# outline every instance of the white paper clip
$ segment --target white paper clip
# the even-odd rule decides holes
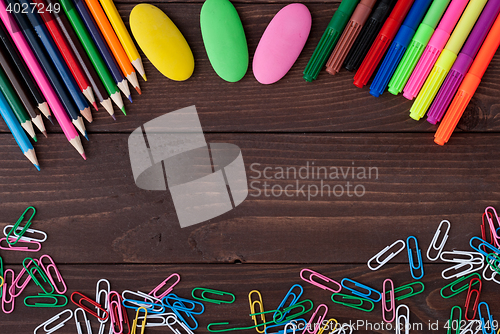
[[[77,315],[80,310],[83,315],[84,321],[84,322],[86,325],[87,330],[87,334],[92,334],[92,330],[90,322],[87,317],[85,311],[81,308],[77,308],[74,312],[74,317],[76,325],[77,333],[79,334],[83,334],[82,330],[81,325],[78,319],[78,315]]]
[[[177,316],[167,316],[166,321],[167,321],[167,325],[171,331],[172,331],[176,334],[181,334],[183,333],[179,331],[179,329],[172,327],[176,324],[178,324],[183,330],[184,328],[185,333],[192,334],[194,334],[194,332],[189,329],[186,324],[178,320]]]
[[[460,334],[477,334],[481,332],[482,332],[482,324],[480,320],[471,320],[473,321],[469,321],[466,327],[465,327],[461,330]],[[476,326],[475,330],[474,328],[474,323]]]
[[[108,310],[109,306],[108,295],[110,291],[110,282],[105,279],[101,279],[97,282],[96,287],[96,302],[101,305],[102,305],[104,309]],[[98,321],[102,324],[106,323],[109,319],[109,317],[108,317],[104,320],[102,320],[98,318]],[[100,309],[96,307],[96,311],[99,317],[103,317],[100,313]],[[99,288],[102,283],[106,284],[108,288]],[[98,331],[101,332],[101,329]]]
[[[66,322],[68,322],[73,316],[73,312],[71,309],[67,309],[49,319],[40,325],[34,330],[34,334],[36,334],[39,329],[43,327],[43,332],[44,330],[45,334],[50,334],[58,330],[64,326]],[[64,320],[58,324],[49,329],[46,327],[52,324],[57,320],[60,319],[62,315],[67,312],[69,312],[69,317]]]
[[[42,243],[47,240],[47,235],[45,232],[38,230],[27,228],[23,236],[19,239],[19,241],[32,242],[37,242]],[[26,233],[37,234],[37,233],[42,235],[44,237],[40,239],[26,236]],[[6,225],[4,228],[3,232],[6,237],[10,231],[8,231],[9,227],[10,229],[14,228],[14,225]],[[20,226],[16,229],[16,233],[18,231],[22,231],[24,227]]]
[[[442,276],[444,279],[448,279],[459,278],[468,274],[481,270],[484,266],[484,262],[480,264],[475,263],[471,262],[462,262],[446,269],[442,272]],[[446,273],[448,273],[448,271],[457,271],[462,268],[468,266],[469,266],[469,268],[461,272],[459,272],[451,276],[446,276]]]
[[[401,240],[397,240],[391,245],[386,247],[370,259],[367,263],[367,264],[369,268],[370,269],[374,271],[379,269],[388,262],[395,257],[401,252],[405,249],[406,245],[405,241]],[[382,262],[379,259],[398,243],[399,243],[403,244],[401,248],[395,252],[393,252],[386,257]],[[378,266],[374,267],[371,266],[371,262],[375,260],[378,264]]]
[[[442,261],[449,262],[457,263],[470,262],[475,264],[479,264],[484,263],[485,258],[484,257],[482,253],[476,252],[454,250],[452,251],[445,251],[441,253],[440,257]],[[445,257],[449,255],[454,257],[452,259],[448,259]],[[459,258],[460,256],[465,257],[467,258]]]
[[[170,317],[174,317],[177,319],[176,313],[168,312],[167,313],[157,314],[152,314],[147,316],[147,321],[145,327],[158,327],[167,326],[167,319]],[[140,328],[142,327],[142,320],[143,322],[145,316],[139,316],[138,318],[138,322],[137,327]]]
[[[297,325],[295,323],[291,322],[290,322],[286,324],[283,330],[283,333],[289,333],[287,332],[290,328],[292,330],[291,334],[295,334],[297,329]]]
[[[139,291],[135,292],[128,290],[124,290],[122,293],[123,302],[122,303],[124,307],[131,308],[135,308],[142,307],[146,308],[148,312],[160,313],[164,313],[165,309],[160,299]],[[139,299],[126,298],[126,293],[134,296]],[[139,303],[134,301],[141,301]]]
[[[397,307],[396,312],[396,325],[395,323],[396,329],[396,334],[401,334],[403,328],[405,334],[409,334],[411,326],[410,321],[410,311],[407,305],[403,304],[402,304]],[[406,309],[406,314],[400,314],[400,309]],[[401,322],[401,318],[404,318],[404,322]]]
[[[353,332],[353,327],[346,323],[343,323],[341,327],[332,332],[331,334],[352,334]],[[346,331],[349,330],[349,332]]]
[[[500,281],[495,278],[498,275],[496,271],[494,271],[491,267],[495,261],[495,259],[490,259],[492,260],[488,260],[489,264],[490,265],[486,265],[482,275],[485,280],[488,281],[492,281],[498,284],[500,284]],[[491,275],[487,275],[488,271],[492,272],[491,273]]]
[[[447,220],[443,220],[438,227],[427,251],[427,257],[430,261],[434,261],[438,260],[444,248],[449,236],[449,232],[451,227],[451,223]],[[442,225],[446,223],[448,226],[442,240],[440,245],[436,248],[436,244],[440,235],[442,230],[441,229]],[[431,250],[433,250],[437,251],[437,256],[433,258],[433,257],[430,256]]]

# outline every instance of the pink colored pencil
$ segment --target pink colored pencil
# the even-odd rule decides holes
[[[25,38],[11,14],[7,12],[4,0],[0,0],[0,17],[27,65],[48,103],[56,119],[60,125],[66,137],[71,144],[85,160],[86,158],[82,144],[79,136],[69,118],[63,106],[37,60]]]

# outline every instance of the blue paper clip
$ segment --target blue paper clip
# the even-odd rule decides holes
[[[489,243],[482,239],[478,237],[474,237],[470,239],[470,246],[474,249],[482,254],[486,257],[488,258],[490,252],[485,252],[487,251],[480,248],[483,247],[483,246],[488,248],[495,253],[500,254],[500,250],[495,247]],[[477,247],[474,246],[473,243],[474,240],[478,240],[481,242],[479,246]]]
[[[411,274],[414,279],[417,280],[421,279],[424,275],[424,271],[422,258],[421,249],[419,248],[417,239],[413,236],[411,236],[407,238],[407,245],[409,262]],[[413,251],[410,246],[410,239],[413,239],[415,243],[415,250],[416,248],[418,262],[417,263],[417,267],[415,267],[415,265],[413,255]],[[419,277],[415,275],[415,271],[419,271],[419,269],[421,273]]]
[[[490,311],[489,306],[486,302],[480,302],[478,306],[479,314],[480,322],[481,320],[483,334],[495,334],[496,329],[494,328],[492,315],[491,315]],[[483,305],[486,307],[488,320],[488,327],[492,330],[489,332],[487,332],[486,327],[485,317],[483,315],[481,311],[481,305]]]
[[[375,302],[379,302],[382,298],[382,294],[378,291],[374,289],[362,284],[347,278],[343,278],[345,279],[342,279],[341,284],[344,288],[350,291],[355,295],[372,301]],[[346,281],[352,283],[357,287],[362,289],[367,290],[368,293],[366,293],[360,292],[352,288],[347,287],[345,283],[344,282]],[[372,294],[374,294],[379,297],[377,299],[371,298]]]
[[[297,330],[302,330],[306,327],[307,323],[307,321],[303,318],[298,318],[300,319],[295,319],[288,322],[279,323],[274,325],[267,325],[264,333],[267,334],[285,334],[285,327],[290,324],[295,324]],[[276,331],[274,331],[270,333],[268,331],[269,328],[276,328],[279,327],[284,327],[280,330]],[[294,333],[294,328],[287,328],[286,333]],[[304,323],[301,326],[300,323]]]
[[[279,311],[284,308],[285,308],[285,303],[286,303],[290,296],[292,296],[292,300],[288,306],[286,307],[289,307],[295,304],[302,295],[303,293],[303,289],[301,285],[297,284],[294,284],[290,289],[280,304],[277,309],[277,311]],[[290,311],[287,311],[282,313],[282,317],[278,319],[276,319],[278,312],[277,312],[273,315],[273,319],[275,319],[276,323],[278,323],[282,321],[288,313]],[[296,287],[300,289],[300,293],[296,295],[293,291]]]
[[[178,297],[177,295],[171,293],[161,299],[163,305],[171,309],[175,309],[197,315],[204,313],[204,304],[200,302],[193,300]],[[201,311],[195,311],[197,305],[201,306]],[[184,303],[191,304],[191,307],[185,305]],[[171,305],[170,300],[174,301]]]

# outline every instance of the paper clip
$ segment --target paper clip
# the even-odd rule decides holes
[[[387,302],[384,297],[384,300],[382,304],[382,310],[383,320],[388,323],[394,322],[396,309],[395,306],[395,293],[394,284],[392,280],[390,279],[386,279],[383,283],[383,294],[385,297],[387,292],[390,296],[390,305],[388,309],[387,304]],[[386,287],[386,283],[390,283],[390,289],[391,290],[387,291]],[[392,313],[392,318],[389,319],[386,317],[388,313]]]
[[[302,269],[300,273],[300,275],[301,279],[324,290],[325,290],[329,291],[333,293],[337,293],[341,291],[342,287],[338,282],[330,278],[309,269]],[[331,282],[337,285],[338,289],[335,290],[319,283],[315,281],[314,281],[313,277],[316,277],[326,282]],[[309,273],[309,278],[305,278],[303,275],[304,271],[305,272]]]
[[[393,244],[386,247],[370,259],[367,263],[368,268],[374,271],[379,269],[388,262],[395,257],[401,252],[405,249],[406,245],[404,241],[402,240],[398,240],[393,243]],[[395,252],[391,252],[383,261],[379,261],[380,257],[384,256],[388,251],[398,244],[398,243],[402,243],[402,247]],[[371,266],[371,262],[375,260],[378,264],[378,266],[374,267]]]
[[[4,284],[4,280],[3,276],[1,276],[0,277],[1,283],[0,284],[0,288],[2,288]],[[0,295],[1,297],[1,292]],[[3,271],[2,274],[3,275]]]
[[[353,327],[346,323],[343,323],[341,327],[337,329],[330,333],[331,334],[352,334],[353,332]],[[349,332],[347,332],[347,329],[349,329]]]
[[[67,287],[62,276],[59,271],[55,263],[52,258],[48,255],[42,255],[39,259],[39,266],[42,268],[50,282],[54,288],[57,293],[62,294],[66,293],[67,289]],[[52,269],[53,269],[55,277],[56,277],[58,282],[62,284],[63,288],[63,289],[59,290],[52,275],[50,271]],[[43,261],[46,257],[50,263],[49,264],[45,266],[43,262]]]
[[[403,304],[402,304],[397,307],[396,312],[396,334],[401,334],[403,329],[405,330],[405,334],[409,334],[411,326],[410,322],[409,321],[410,315],[410,311],[407,305]],[[400,314],[400,309],[404,309],[406,310],[406,314]],[[403,325],[400,318],[404,318],[404,323]]]
[[[427,251],[427,257],[430,261],[434,261],[438,260],[444,248],[449,236],[449,232],[451,227],[451,223],[447,220],[442,220],[435,233],[435,234]],[[436,248],[436,244],[442,231],[442,228],[441,230],[443,224],[447,224],[448,226],[445,233],[444,234],[442,240],[439,246],[437,247]],[[438,251],[436,257],[431,257],[431,254],[430,256],[432,250]]]
[[[425,287],[423,283],[419,281],[415,281],[415,282],[410,283],[399,287],[394,289],[395,297],[395,301],[400,301],[405,299],[416,295],[422,293],[425,289]],[[400,292],[405,290],[409,290],[409,292],[405,294],[400,296],[396,296],[396,294]],[[420,291],[415,292],[414,285],[418,285],[421,287]],[[386,301],[390,301],[388,300],[386,296]]]
[[[275,312],[273,316],[273,323],[282,323],[290,321],[309,312],[314,308],[314,303],[309,299],[301,301],[281,310],[268,311],[264,313],[270,313]],[[276,313],[280,317],[281,321],[276,321]],[[292,310],[301,308],[301,311],[297,312],[292,312]],[[308,309],[303,305],[307,303],[311,304]],[[283,317],[283,314],[287,314],[287,315]],[[254,314],[257,315],[259,314]]]
[[[260,306],[259,307],[259,312],[263,312],[262,313],[260,317],[262,321],[262,323],[266,324],[266,320],[264,310],[263,302],[261,293],[257,290],[253,290],[249,293],[248,297],[250,306],[250,313],[253,314],[253,313],[257,313],[255,306],[256,305]],[[265,333],[266,329],[266,325],[263,325],[263,329],[259,329],[260,325],[254,329],[259,333]],[[251,317],[254,322],[255,325],[258,325],[257,316],[255,316],[255,315]],[[258,295],[258,299],[254,301],[252,301],[252,294],[256,294]]]
[[[220,305],[221,303],[230,304],[234,302],[236,298],[234,294],[227,292],[210,289],[197,287],[192,290],[192,297],[197,300],[213,303]],[[214,294],[212,295],[221,296],[230,296],[231,300],[212,299],[210,298],[205,297],[205,293]],[[201,291],[201,293],[200,297],[197,297],[195,291]]]
[[[107,310],[109,309],[108,295],[110,291],[110,282],[105,279],[101,279],[97,282],[96,287],[96,303],[103,306],[104,309]],[[99,333],[102,334],[101,329],[105,323],[109,320],[109,316],[106,320],[101,320],[98,318],[99,323],[100,321],[100,326]],[[99,288],[102,283],[105,283],[108,287],[104,289]],[[100,310],[97,306],[96,308],[96,312],[101,318],[103,317],[99,314]],[[103,332],[104,328],[102,328]]]
[[[333,318],[332,318],[328,320],[323,327],[321,327],[317,334],[322,334],[326,331],[329,331],[325,334],[327,334],[331,333],[338,329],[339,324],[337,320]],[[333,323],[335,323],[334,327],[333,324]]]
[[[194,332],[188,328],[188,326],[177,318],[177,317],[170,316],[168,317],[167,318],[167,325],[171,331],[175,333],[176,334],[183,334],[179,331],[180,330],[173,327],[176,324],[181,328],[188,334],[194,334]],[[173,321],[169,323],[169,319],[173,319]]]
[[[67,322],[73,318],[73,312],[71,309],[67,309],[63,311],[54,316],[35,328],[34,333],[35,334],[36,334],[39,329],[43,327],[43,331],[47,334],[53,333],[63,327],[65,324]],[[56,321],[62,317],[60,316],[68,312],[69,316],[64,320],[47,330],[47,326],[51,325]]]
[[[484,266],[484,262],[479,264],[471,262],[463,262],[455,265],[446,269],[442,272],[442,277],[447,280],[448,279],[459,278],[474,272],[481,270]],[[463,267],[468,267],[468,269],[459,272],[450,276],[445,275],[450,271],[457,271],[460,269],[465,268]]]
[[[447,334],[451,334],[454,327],[455,328],[456,327],[456,334],[460,334],[460,330],[462,321],[462,309],[458,306],[454,306],[451,310],[450,318],[448,322],[449,326],[448,329]],[[455,320],[454,319],[454,310],[457,309],[458,309],[458,319],[457,326],[454,326],[454,323],[457,321]]]
[[[343,278],[341,282],[341,285],[346,289],[353,293],[354,295],[370,300],[374,302],[379,302],[382,298],[382,296],[380,292],[367,286],[360,283],[347,278]],[[349,287],[345,284],[345,282],[349,282],[355,285],[355,287],[362,289],[367,291],[367,293],[364,293]],[[377,298],[370,297],[374,294]]]
[[[424,275],[423,261],[422,260],[421,249],[419,248],[417,239],[413,236],[411,236],[407,238],[408,257],[409,259],[410,270],[412,277],[416,280],[417,280],[421,279]],[[417,266],[415,266],[415,264],[413,256],[413,251],[411,247],[410,246],[410,240],[414,240],[415,244],[415,248],[417,253]],[[415,271],[420,271],[420,275],[418,276],[415,275]]]
[[[315,311],[311,317],[304,330],[302,334],[308,333],[312,334],[316,334],[318,332],[319,328],[323,322],[324,318],[325,319],[328,312],[328,308],[329,307],[324,304],[320,304]],[[325,309],[324,314],[320,315],[317,321],[314,320],[317,316],[319,311],[322,307]]]
[[[115,291],[110,291],[108,294],[109,311],[112,331],[116,334],[130,334],[131,330],[130,331],[130,326],[127,314],[125,310],[122,305],[122,299],[120,295]],[[127,333],[124,332],[125,326],[126,325],[128,329]],[[114,296],[116,296],[116,300],[112,300]],[[119,326],[117,331],[116,326]]]
[[[68,304],[68,300],[66,296],[61,294],[45,294],[41,293],[37,295],[29,296],[25,297],[24,302],[25,306],[30,307],[53,307],[51,308],[59,307],[63,307],[67,305]],[[32,299],[44,299],[53,300],[53,302],[35,302],[33,305],[27,302]],[[63,300],[63,303],[59,304],[59,299]]]
[[[170,293],[173,289],[180,281],[180,275],[176,273],[175,273],[171,275],[156,287],[148,294],[160,299],[163,298]],[[172,277],[176,277],[177,279],[169,288],[158,296],[157,293],[160,289],[164,287],[167,283]]]
[[[31,277],[31,280],[38,286],[42,289],[43,293],[47,295],[52,294],[55,292],[54,287],[51,283],[44,271],[39,265],[39,261],[35,261],[31,258],[28,257],[23,260],[23,266]],[[50,291],[47,291],[43,286],[41,282],[35,275],[36,272],[38,272],[43,282],[48,283],[50,287]],[[26,265],[26,260],[29,260],[28,265]],[[29,265],[33,263],[33,267],[29,267],[31,266]]]
[[[0,257],[0,276],[2,279],[2,285],[0,287],[0,301],[3,294],[3,289],[2,289],[4,282],[4,273],[3,260],[1,256]]]
[[[487,214],[486,217],[489,223],[490,227],[490,231],[494,241],[496,246],[500,248],[500,236],[497,231],[500,226],[500,219],[496,211],[493,207],[490,206],[485,209],[485,213],[489,213],[488,212],[488,209],[489,210],[493,211],[493,215],[489,215]],[[496,220],[496,225],[498,225],[498,227],[495,226],[495,222]]]
[[[18,297],[24,290],[32,278],[31,276],[23,265],[23,267],[13,283],[10,288],[10,294],[14,297]],[[21,286],[17,285],[21,279],[27,273],[27,277]],[[28,263],[28,267],[33,263],[37,265],[39,264],[38,260],[34,259],[33,258],[32,262]],[[16,292],[16,289],[20,290]]]
[[[14,225],[13,227],[6,236],[6,242],[10,245],[15,245],[20,239],[24,234],[29,227],[30,227],[32,219],[33,219],[35,214],[36,214],[36,209],[31,206],[25,209],[25,210]],[[29,218],[24,227],[21,228],[21,231],[18,235],[17,230],[24,219],[26,214],[26,213],[31,210],[33,211],[30,218]],[[14,236],[18,236],[16,240],[15,237],[11,237],[12,232]]]
[[[493,231],[491,230],[489,222],[489,219],[486,220],[488,220],[488,224],[486,223],[485,218],[487,215],[488,217],[488,218],[492,217],[491,213],[487,212],[487,210],[483,213],[482,217],[481,232],[482,239],[491,244],[494,244],[495,240],[495,236]],[[490,232],[490,242],[487,241],[486,230],[488,228]],[[483,250],[486,251],[486,249]]]
[[[494,324],[492,316],[490,312],[489,306],[486,302],[482,302],[478,304],[479,316],[482,325],[483,333],[486,334],[495,334]],[[481,311],[481,307],[483,304],[485,308],[486,307],[486,315],[488,319],[488,323],[485,322],[485,317]],[[486,330],[487,327],[491,328],[491,331],[488,333]]]
[[[466,262],[471,262],[476,264],[483,263],[484,261],[484,257],[481,253],[477,252],[473,252],[454,250],[452,251],[448,251],[442,252],[440,257],[442,261],[447,262],[459,263]],[[447,260],[446,255],[457,256],[464,256],[468,258],[463,259],[456,257],[451,258],[453,259],[448,259]]]
[[[474,237],[470,239],[470,246],[482,254],[486,257],[492,252],[498,254],[500,254],[500,249],[495,248],[494,246],[488,243],[484,240],[478,237]],[[479,240],[480,242],[479,246],[477,247],[473,245],[473,244],[475,240]],[[490,249],[491,252],[481,249],[481,247],[484,247]]]
[[[500,266],[499,268],[500,260],[500,255],[495,253],[489,253],[487,257],[487,263],[490,268],[497,273],[500,274]]]
[[[122,293],[122,305],[126,308],[132,309],[137,311],[141,307],[146,308],[152,314],[160,314],[165,312],[165,308],[162,304],[162,301],[150,295],[148,295],[139,291],[137,292],[133,292],[129,290],[124,290]],[[137,300],[126,297],[126,294],[130,294],[139,298]]]
[[[81,308],[77,308],[74,312],[74,318],[76,326],[77,332],[77,334],[83,334],[81,325],[78,319],[78,313],[79,311],[83,314],[84,322],[86,326],[87,332],[87,334],[92,334],[92,330],[90,322],[87,317],[85,311]]]
[[[477,320],[471,320],[473,321],[469,321],[469,322],[462,330],[460,334],[477,334],[480,332],[482,332],[481,325],[481,321]],[[475,323],[477,326],[476,330],[474,331],[472,327],[474,326]]]
[[[289,322],[276,324],[272,325],[267,325],[266,328],[265,334],[282,334],[295,333],[296,331],[306,327],[307,322],[304,318],[300,318],[298,319],[294,319]],[[283,327],[283,329],[270,333],[267,331],[279,327]],[[293,328],[288,328],[290,326]],[[320,334],[319,331],[318,334]]]
[[[474,277],[481,279],[481,275],[477,273],[474,273],[467,276],[461,277],[449,284],[442,288],[440,292],[441,296],[445,299],[451,298],[468,289],[469,285],[469,283],[466,284],[459,288],[455,289],[455,286],[462,282]],[[443,292],[447,289],[448,287],[452,293],[451,295],[445,296]],[[474,286],[477,283],[473,283]]]
[[[297,284],[294,284],[287,293],[284,298],[279,305],[277,309],[277,311],[279,311],[285,308],[286,303],[289,298],[292,297],[292,299],[289,305],[287,306],[291,306],[296,303],[303,293],[303,289],[301,285]],[[289,312],[283,312],[282,314],[282,318],[274,320],[278,323],[283,321],[282,320],[286,315]],[[296,294],[292,291],[296,288],[297,288],[301,291],[297,294]],[[273,317],[274,318],[276,317],[277,313],[278,312],[276,312]]]
[[[198,315],[204,313],[204,304],[196,301],[178,297],[178,296],[172,293],[161,299],[163,305],[169,308],[176,310],[187,312]],[[200,311],[194,311],[198,305],[201,309]],[[189,307],[184,304],[190,305]],[[171,303],[172,300],[175,303]]]
[[[169,312],[168,313],[156,314],[152,314],[147,316],[147,320],[145,324],[143,322],[145,328],[150,327],[158,327],[167,326],[167,319],[170,315],[176,318],[178,317],[174,314],[176,313]],[[144,319],[145,319],[144,316],[139,316],[137,326],[139,327],[143,327],[143,325],[139,322]],[[157,319],[162,320],[159,322],[155,321],[151,321]]]
[[[492,267],[494,260],[493,258],[492,260],[488,260],[488,264],[490,265],[486,265],[482,275],[484,280],[488,281],[492,281],[498,284],[500,284],[500,280],[498,280],[495,278],[497,275],[497,273]],[[490,272],[491,270],[491,274],[489,277],[487,273],[489,269]]]
[[[473,278],[469,283],[468,293],[467,294],[465,306],[465,316],[466,320],[470,321],[475,319],[479,302],[482,288],[482,284],[481,280],[477,278]],[[470,302],[471,297],[474,292],[476,293],[475,302],[474,300],[473,309],[473,316],[470,318],[468,317]],[[479,281],[479,288],[477,289],[473,289],[473,286],[475,281]]]
[[[10,273],[11,275],[11,287],[14,283],[15,274],[12,269],[7,269],[3,272],[4,284],[2,288],[2,301],[1,299],[2,307],[2,311],[6,314],[10,314],[14,310],[15,304],[15,297],[11,295],[7,278],[7,274]],[[10,310],[6,310],[6,306],[10,304],[11,304]],[[8,297],[10,294],[10,298]]]
[[[31,229],[27,228],[29,229],[26,229],[23,235],[17,240],[21,241],[30,242],[35,242],[42,243],[46,241],[48,236],[45,232],[39,230]],[[3,231],[4,235],[8,238],[14,227],[14,225],[6,225]],[[36,234],[40,234],[44,237],[43,238],[39,238],[27,237],[26,235],[27,233]],[[19,226],[14,234],[17,235],[17,231],[23,230],[23,228]],[[9,227],[12,230],[8,231]]]
[[[132,329],[131,334],[136,334],[137,330],[138,323],[139,319],[139,314],[142,309],[144,313],[144,316],[141,327],[141,334],[145,334],[144,333],[147,321],[147,317],[148,313],[147,309],[143,307],[139,307],[136,312],[136,316],[132,324]]]
[[[366,312],[370,312],[374,310],[375,305],[372,301],[364,298],[348,295],[337,293],[333,293],[335,294],[332,294],[331,298],[334,303],[340,304],[344,306],[349,307]],[[361,307],[366,303],[367,303],[372,306],[371,307],[370,309]],[[344,302],[344,300],[351,301],[358,301],[358,303],[357,304],[346,302]],[[342,298],[342,300],[341,301],[335,300],[336,295]]]
[[[77,306],[81,308],[86,312],[99,319],[103,321],[107,319],[109,315],[108,313],[100,304],[79,292],[77,291],[76,291],[72,293],[70,298],[73,303]],[[99,316],[99,314],[88,307],[82,304],[82,301],[86,301],[94,307],[100,310],[104,313],[104,317]],[[76,302],[74,298],[75,295],[80,296],[80,299]]]
[[[41,250],[41,244],[38,242],[31,242],[19,241],[16,243],[21,243],[31,245],[36,245],[37,247],[36,249],[32,248],[29,248],[29,246],[24,247],[14,246],[10,245],[7,241],[7,247],[3,246],[2,247],[2,242],[7,240],[5,239],[7,238],[1,238],[0,241],[0,249],[5,250],[14,251],[33,252],[37,252]]]

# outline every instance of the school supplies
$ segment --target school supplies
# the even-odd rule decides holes
[[[478,304],[479,316],[483,330],[483,334],[495,334],[495,328],[493,318],[490,312],[489,306],[486,302],[482,302]],[[487,328],[490,328],[489,333],[487,329]],[[480,310],[483,309],[483,311]]]
[[[466,284],[461,286],[462,287],[456,288],[455,286],[461,283],[470,279],[471,279],[469,282],[473,282],[471,278],[477,277],[480,281],[481,275],[477,273],[474,273],[467,276],[463,276],[459,278],[451,283],[443,287],[440,291],[442,298],[447,299],[448,299],[457,295],[465,291],[469,288],[469,283]],[[443,294],[448,288],[452,293],[448,295]],[[478,283],[478,281],[475,281],[471,284],[474,285]]]
[[[360,88],[367,84],[372,75],[393,39],[414,2],[414,0],[398,0],[398,1],[379,33],[357,72],[354,78],[354,85]]]
[[[481,280],[477,278],[473,278],[469,283],[468,293],[467,294],[465,306],[465,316],[466,320],[471,321],[475,319],[479,302],[482,288],[482,284]],[[473,313],[472,317],[469,317],[469,310],[471,297],[475,292],[475,297],[474,302],[472,307]],[[479,282],[479,288],[477,289],[473,289],[473,286],[477,280],[478,284]]]
[[[418,120],[424,116],[456,59],[459,52],[482,11],[487,1],[488,0],[471,0],[464,12],[453,33],[448,41],[445,48],[442,52],[429,75],[410,110],[410,117],[415,120]]]
[[[81,312],[84,320],[84,322],[86,329],[86,333],[88,334],[92,334],[92,330],[90,322],[87,317],[86,313],[85,312],[82,308],[77,308],[74,312],[74,318],[78,334],[83,334],[82,329],[82,327],[79,320],[78,319],[78,312]]]
[[[479,50],[490,30],[494,22],[500,11],[500,0],[494,0],[487,3],[482,13],[472,31],[470,35],[447,76],[440,90],[432,104],[428,112],[427,121],[434,125],[441,120],[457,91]]]
[[[39,259],[39,266],[45,273],[50,283],[54,288],[57,293],[61,295],[67,292],[67,286],[54,261],[49,255],[43,254]],[[53,276],[51,273],[51,268],[58,282],[62,284],[62,289],[59,289],[58,285],[57,285]],[[49,263],[48,265],[44,264],[44,259],[48,259]]]
[[[156,298],[161,299],[170,293],[173,289],[180,281],[180,275],[176,273],[174,273],[168,277],[150,292],[149,295],[151,295]],[[158,293],[163,287],[167,285],[167,284],[172,278],[176,278],[176,281],[169,286],[166,290],[159,295],[158,294]]]
[[[379,269],[388,262],[395,257],[406,248],[406,243],[402,240],[397,240],[392,244],[386,247],[370,259],[367,264],[369,269],[374,271]],[[392,252],[388,255],[386,255],[388,251],[394,247],[399,244],[403,245],[396,252]],[[376,261],[378,265],[374,268],[370,263],[374,261]],[[386,256],[381,262],[380,258],[384,256]]]
[[[454,306],[451,310],[450,318],[448,322],[448,327],[447,334],[451,334],[454,329],[456,334],[460,334],[461,332],[462,318],[462,309],[458,306]],[[458,319],[456,320],[455,321],[454,314],[455,313],[458,313]],[[455,310],[459,311],[455,312]]]
[[[6,234],[5,233],[5,227],[4,230],[4,234],[5,234],[7,241],[10,245],[14,245],[20,240],[29,228],[34,217],[36,213],[36,209],[31,206],[25,209],[25,210],[18,219],[16,223],[12,225],[12,229]],[[31,214],[24,226],[20,228],[20,224],[25,220],[26,214],[31,211]],[[19,233],[16,230],[21,229]],[[25,241],[27,240],[22,240]]]
[[[374,310],[375,305],[373,301],[365,298],[349,295],[339,293],[335,293],[331,295],[331,300],[335,303],[362,311],[366,312],[370,312]],[[341,297],[341,299],[337,298],[335,297]],[[367,305],[364,307],[365,303]]]
[[[230,304],[234,302],[236,298],[233,293],[204,288],[194,288],[192,291],[192,297],[197,300],[208,302],[216,304]],[[211,294],[217,296],[230,296],[230,300],[216,299],[210,298],[205,296],[206,293]],[[199,296],[198,297],[196,291],[201,291],[201,295]]]
[[[36,327],[34,331],[34,334],[38,334],[38,332],[41,328],[47,334],[52,333],[61,328],[70,320],[73,318],[73,312],[71,309],[67,309],[57,314],[43,323]],[[64,314],[65,318],[61,321],[59,321],[55,326],[54,324],[55,322],[63,317]],[[66,316],[67,313],[70,316]],[[46,327],[50,326],[50,328]]]
[[[410,311],[407,305],[402,304],[397,307],[396,312],[396,334],[401,334],[403,329],[405,334],[409,334],[411,328],[411,324],[409,319],[410,317]],[[405,309],[406,311],[404,315],[402,311],[400,311],[400,309]]]
[[[378,291],[365,285],[355,281],[348,278],[344,278],[341,282],[342,287],[349,291],[355,295],[372,301],[375,302],[379,302],[382,298],[382,294]],[[347,283],[354,285],[354,288],[348,287]]]
[[[103,321],[107,319],[109,315],[107,311],[103,308],[103,306],[88,297],[77,291],[76,291],[71,294],[71,298],[70,299],[74,304],[93,316]],[[90,304],[100,311],[103,312],[103,316],[100,316],[96,311],[92,310],[83,304],[81,303],[84,301]]]
[[[301,279],[324,290],[326,290],[335,293],[340,292],[342,288],[341,284],[332,279],[325,276],[309,269],[302,269],[300,273],[300,275]],[[314,277],[316,277],[323,281],[328,283],[329,282],[333,283],[339,288],[335,290],[331,288],[319,283],[314,280]],[[308,277],[304,277],[304,272],[305,274],[306,272]]]
[[[449,232],[451,227],[451,223],[447,220],[442,220],[437,229],[427,251],[427,258],[431,261],[436,261],[440,256],[445,246],[449,236]],[[447,228],[441,240],[441,241],[440,245],[436,247],[436,244],[442,231],[442,228],[443,224],[447,224]],[[435,257],[431,257],[431,254],[430,256],[432,250],[433,250],[437,251],[437,255]]]
[[[395,300],[395,293],[394,284],[392,280],[390,279],[386,279],[383,284],[383,293],[384,299],[382,302],[382,316],[384,321],[388,323],[390,323],[394,321],[396,315]],[[387,302],[385,297],[388,292],[389,294],[389,307],[387,306]],[[390,289],[388,291],[387,288],[387,283],[391,284],[390,285]],[[387,313],[392,314],[392,317],[388,318],[387,317]]]
[[[109,316],[110,320],[110,325],[114,332],[118,332],[120,333],[124,332],[129,333],[130,331],[130,325],[127,313],[125,309],[122,304],[122,300],[120,295],[115,291],[110,291],[108,294]]]
[[[500,227],[500,219],[497,213],[495,208],[491,206],[490,206],[485,209],[485,213],[483,215],[483,227],[484,225],[484,216],[486,216],[490,229],[492,243],[494,242],[497,247],[500,247],[500,236],[498,230]],[[486,240],[485,235],[484,237],[485,231],[484,227],[482,230],[483,239]],[[492,213],[491,214],[487,211],[492,211]],[[496,223],[497,226],[495,226],[495,221]]]
[[[311,14],[305,5],[296,3],[285,6],[279,11],[270,22],[263,34],[260,40],[254,55],[252,67],[256,80],[262,84],[271,84],[276,82],[285,76],[294,64],[299,56],[308,38],[312,22]]]
[[[405,294],[403,294],[399,296],[395,296],[395,300],[398,301],[411,297],[412,297],[425,291],[425,286],[422,282],[418,281],[417,281],[399,287],[394,289],[394,291],[395,295],[403,291],[409,290],[409,292]],[[415,286],[419,286],[422,288],[419,290],[415,291],[414,285]]]
[[[325,64],[329,56],[333,50],[340,36],[349,20],[357,5],[360,0],[343,0],[334,14],[312,55],[303,73],[306,81],[310,82],[316,79],[319,73]]]
[[[411,274],[413,278],[417,280],[422,278],[424,276],[423,259],[422,261],[421,249],[419,248],[417,239],[413,236],[409,236],[411,237],[408,237],[406,242],[407,244],[408,254],[410,269]],[[415,261],[413,255],[413,250],[410,245],[411,245],[411,240],[413,240],[415,245],[415,249],[417,257],[417,262],[415,265]],[[420,275],[416,274],[420,271]]]
[[[251,317],[254,322],[255,325],[258,325],[255,329],[257,332],[262,334],[266,331],[267,325],[265,325],[266,321],[262,297],[260,291],[256,290],[252,290],[248,295],[249,302],[250,306],[250,314],[254,314],[257,313],[256,306],[257,305],[258,305],[258,309],[259,311],[262,324],[259,325],[257,320],[257,316],[256,315],[252,315]],[[257,293],[258,299],[254,300],[252,300],[252,295]],[[263,326],[263,329],[259,329],[260,326]]]
[[[144,315],[141,327],[141,334],[144,334],[145,329],[147,321],[148,312],[146,308],[142,307],[141,307],[137,310],[135,319],[133,321],[131,334],[136,334],[137,332],[138,323],[139,319],[139,314],[141,310],[144,312]]]

